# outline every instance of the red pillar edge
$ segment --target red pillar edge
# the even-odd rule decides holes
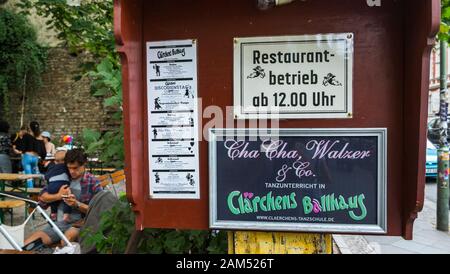
[[[145,204],[142,186],[144,185],[143,171],[144,153],[143,149],[144,145],[143,134],[144,126],[141,117],[145,107],[142,99],[140,98],[144,83],[142,67],[142,1],[140,0],[129,1],[119,0],[114,0],[114,33],[116,41],[116,47],[121,59],[122,68],[123,90],[123,108],[125,155],[125,167],[127,195],[127,199],[133,206],[133,210],[136,214],[135,226],[138,231],[143,229],[143,207]]]
[[[405,176],[402,187],[404,191],[403,200],[403,237],[408,240],[411,240],[413,235],[413,225],[418,213],[422,210],[424,203],[425,175],[425,152],[427,133],[427,115],[430,67],[430,54],[435,42],[436,33],[439,31],[441,11],[440,0],[414,0],[405,2],[405,35],[404,39],[405,43],[405,61],[404,68],[405,74],[403,94],[404,100],[404,108],[403,112],[404,118],[404,158],[403,172]]]

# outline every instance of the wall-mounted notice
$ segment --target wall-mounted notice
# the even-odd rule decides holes
[[[369,233],[385,234],[387,230],[386,197],[386,176],[387,136],[386,129],[278,129],[263,133],[257,130],[210,129],[210,228],[246,230]]]
[[[197,89],[197,49],[195,40],[178,40],[173,41],[148,42],[146,46],[147,50],[147,61],[148,113],[149,161],[150,197],[156,199],[200,199],[199,184],[198,128]]]
[[[352,118],[353,41],[354,37],[352,33],[341,33],[339,34],[325,34],[294,36],[235,38],[234,49],[234,102],[235,116],[239,119],[281,119],[322,118]]]

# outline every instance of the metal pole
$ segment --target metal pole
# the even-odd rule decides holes
[[[447,139],[447,131],[448,125],[447,123],[448,107],[447,71],[447,42],[441,39],[440,46],[440,137],[438,153],[438,171],[437,194],[437,229],[443,231],[449,231],[449,149]]]
[[[67,246],[71,247],[73,246],[69,240],[67,238],[62,232],[50,218],[43,209],[39,206],[36,207],[36,208],[39,213],[44,217],[51,227],[54,232],[65,242]]]

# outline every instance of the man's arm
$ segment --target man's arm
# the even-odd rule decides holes
[[[39,198],[42,202],[49,203],[62,200],[63,199],[63,195],[67,195],[70,194],[70,190],[68,185],[61,187],[58,193],[54,194],[50,194],[47,192],[46,191],[41,194]]]
[[[88,212],[89,206],[85,204],[80,202],[79,205],[79,207],[77,209],[81,212],[85,214]]]
[[[46,203],[49,203],[62,200],[62,195],[58,193],[56,194],[49,194],[47,191],[40,196],[40,200]]]
[[[15,154],[22,154],[22,151],[18,150],[16,146],[17,145],[12,145],[13,151]]]

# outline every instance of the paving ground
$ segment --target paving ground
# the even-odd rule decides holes
[[[423,210],[418,215],[418,217],[414,223],[413,237],[413,241],[407,241],[400,237],[376,236],[350,236],[334,235],[333,237],[340,253],[345,254],[450,254],[450,233],[436,230],[436,201],[437,191],[435,182],[427,182],[425,192],[425,202]]]

